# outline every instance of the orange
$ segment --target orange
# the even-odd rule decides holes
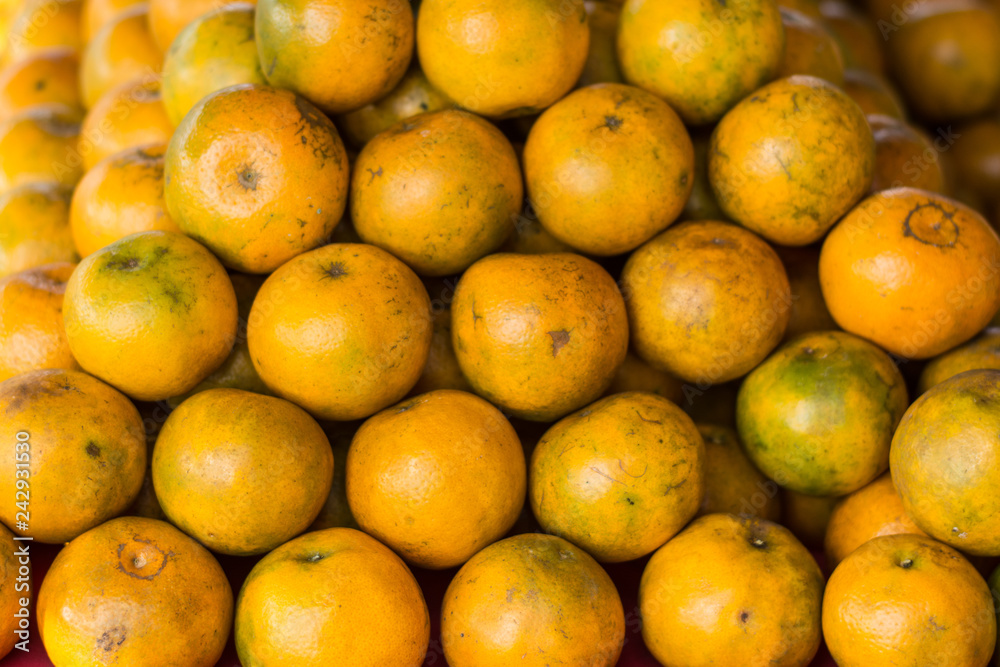
[[[143,3],[128,8],[117,14],[95,34],[83,53],[80,74],[81,89],[84,106],[90,109],[108,91],[129,81],[140,78],[149,79],[159,73],[162,65],[162,54],[153,41],[147,26],[147,5]]]
[[[516,433],[499,410],[473,394],[451,390],[439,390],[407,400],[370,417],[355,434],[347,458],[346,490],[350,509],[359,526],[416,566],[439,569],[461,565],[479,550],[501,538],[512,527],[524,504],[526,477],[524,453]]]
[[[430,348],[427,360],[420,377],[410,393],[416,395],[439,389],[452,389],[472,392],[471,387],[461,371],[453,348],[452,339],[451,311],[450,307],[451,299],[446,300],[440,299],[432,299],[431,304],[432,308],[433,330]],[[431,294],[431,287],[428,283],[428,290]]]
[[[624,642],[625,622],[621,600],[613,583],[601,566],[583,550],[556,536],[537,534],[522,534],[497,542],[478,553],[458,571],[445,593],[441,614],[441,638],[447,663],[452,667],[505,667],[513,664],[535,667],[557,664],[611,667],[616,664]]]
[[[845,67],[856,68],[880,74],[885,68],[884,56],[882,50],[883,41],[875,22],[844,0],[824,0],[818,4],[823,23],[837,39],[842,51]]]
[[[741,99],[776,76],[781,66],[785,43],[782,19],[774,0],[748,0],[738,3],[722,3],[717,0],[672,0],[668,2],[649,2],[642,0],[628,0],[623,7],[618,26],[618,50],[619,62],[626,81],[654,93],[666,100],[680,115],[688,125],[704,125],[718,120]]]
[[[667,373],[654,368],[631,351],[628,351],[623,362],[619,367],[606,391],[607,395],[635,391],[652,393],[662,397],[674,403],[680,403],[684,396],[684,383],[679,379]]]
[[[817,247],[780,247],[776,249],[786,270],[789,282],[791,299],[789,311],[789,320],[785,332],[784,340],[789,340],[804,333],[837,329],[837,325],[830,314],[824,300],[819,279],[818,265],[820,253]]]
[[[929,136],[921,130],[889,116],[869,115],[868,119],[876,145],[876,161],[874,178],[871,189],[874,192],[905,186],[927,191],[946,194],[945,176],[939,158],[939,153]]]
[[[74,356],[86,371],[106,381],[137,400],[159,401],[189,391],[224,361],[233,345],[237,324],[237,305],[233,287],[220,263],[203,246],[185,236],[173,232],[149,231],[130,235],[84,258],[67,283],[64,305],[64,318],[68,340]]]
[[[530,467],[530,499],[533,513],[544,530],[577,544],[601,562],[622,562],[645,556],[674,536],[696,513],[705,491],[705,447],[692,420],[669,400],[642,391],[611,395],[555,423],[535,446]]]
[[[953,160],[957,172],[956,177],[963,185],[988,201],[993,202],[1000,200],[1000,122],[989,118],[958,127],[955,131],[955,137],[950,156]]]
[[[628,326],[623,298],[610,275],[590,259],[568,253],[532,255],[495,254],[478,261],[464,273],[456,289],[452,309],[453,343],[460,367],[477,393],[517,417],[537,421],[552,421],[595,400],[603,393],[624,359],[628,342]]]
[[[333,476],[330,492],[319,514],[309,528],[310,531],[336,527],[359,528],[350,510],[346,493],[346,459],[351,440],[361,424],[355,422],[325,422],[321,425],[329,440],[332,449],[334,464]]]
[[[819,4],[820,0],[777,0],[778,9],[791,10],[810,18],[818,20],[822,18]]]
[[[993,406],[1000,397],[1000,370],[983,369],[965,372],[938,384],[921,395],[907,410],[893,438],[891,456],[892,477],[907,512],[918,526],[930,536],[973,555],[988,556],[1000,555],[1000,500],[995,492],[1000,479],[1000,445],[996,437],[1000,424],[1000,418]]]
[[[922,393],[952,377],[970,370],[987,369],[1000,369],[1000,330],[992,327],[985,330],[980,336],[933,359],[924,368],[919,378],[918,391]]]
[[[703,438],[705,449],[705,492],[698,511],[699,515],[722,513],[753,517],[776,522],[780,520],[782,507],[778,486],[762,474],[747,457],[735,431],[729,427],[699,423],[698,430]]]
[[[185,27],[166,51],[162,71],[162,84],[163,102],[169,119],[174,126],[179,125],[184,116],[205,96],[223,88],[239,84],[266,84],[259,62],[254,36],[254,5],[242,2],[223,6],[194,20]]]
[[[430,624],[427,607],[418,584],[401,559],[375,539],[351,528],[333,528],[309,533],[278,547],[258,562],[248,576],[237,598],[235,640],[241,663],[247,667],[317,666],[348,663],[357,667],[379,667],[389,664],[400,667],[422,666],[429,641]]]
[[[985,581],[972,565],[956,551],[924,536],[900,534],[878,537],[866,543],[841,562],[827,584],[823,605],[823,631],[827,646],[837,664],[843,667],[876,667],[901,664],[987,666],[996,641],[996,624],[992,597]]]
[[[266,280],[255,300],[248,320],[248,343],[253,363],[262,380],[275,393],[303,407],[319,418],[343,421],[364,418],[400,400],[415,384],[426,362],[433,332],[428,294],[416,275],[400,261],[374,246],[358,244],[333,244],[302,254],[283,265]]]
[[[785,33],[785,51],[781,67],[777,76],[783,78],[795,75],[808,75],[817,77],[839,86],[844,80],[844,57],[836,39],[820,19],[811,17],[797,10],[780,7]]]
[[[683,210],[680,219],[697,221],[706,220],[726,220],[725,215],[719,206],[708,180],[708,162],[709,134],[702,131],[692,133],[692,139],[695,157],[692,192],[686,202]]]
[[[78,151],[80,128],[80,118],[78,112],[64,106],[47,104],[30,107],[0,120],[0,195],[18,185],[40,181],[56,183],[72,189],[83,174],[81,157]]]
[[[843,89],[859,106],[866,115],[880,114],[890,116],[902,120],[907,116],[898,93],[888,81],[880,76],[864,70],[850,68],[845,71]]]
[[[80,536],[58,553],[40,588],[37,610],[39,631],[49,658],[57,665],[78,665],[92,662],[147,665],[151,667],[177,666],[212,667],[222,655],[232,622],[233,604],[232,590],[222,569],[209,552],[175,528],[162,521],[133,517],[114,519]]]
[[[539,112],[565,95],[579,79],[587,59],[590,34],[584,0],[427,0],[421,4],[417,24],[417,50],[420,62],[431,84],[460,106],[477,114],[494,117],[524,116]]]
[[[748,375],[740,389],[737,406],[737,426],[748,455],[761,471],[780,485],[796,492],[819,496],[843,495],[864,486],[886,470],[893,433],[908,403],[904,379],[890,357],[874,345],[847,333],[830,331],[806,334],[787,343]]]
[[[0,117],[5,117],[29,107],[41,104],[59,104],[75,110],[82,110],[82,104],[80,99],[78,77],[79,58],[77,52],[69,47],[53,47],[38,51],[0,70]]]
[[[124,511],[138,494],[146,464],[146,444],[141,418],[129,400],[110,386],[84,373],[71,370],[44,369],[28,372],[0,383],[0,408],[5,418],[1,429],[11,452],[0,465],[4,474],[0,487],[12,501],[0,509],[0,518],[9,527],[17,527],[17,522],[24,521],[30,529],[18,528],[19,534],[28,534],[38,541],[56,544],[67,541]],[[15,492],[24,490],[22,479],[28,480],[29,493],[18,493],[18,500],[29,499],[26,506],[15,506]]]
[[[812,549],[821,549],[832,513],[839,499],[838,497],[821,497],[802,494],[782,488],[782,517],[780,523],[789,529],[805,545]]]
[[[780,341],[788,321],[791,297],[787,276],[778,256],[765,242],[751,232],[728,223],[703,221],[682,223],[658,236],[631,255],[622,272],[622,289],[626,293],[631,337],[637,353],[652,365],[691,383],[715,384],[741,377],[761,362]]]
[[[256,41],[261,64],[268,82],[273,86],[290,89],[307,98],[327,113],[338,114],[357,110],[385,96],[401,81],[411,61],[414,39],[414,18],[410,3],[402,0],[261,0],[256,15]]]
[[[151,77],[126,82],[109,90],[94,104],[85,117],[81,128],[80,151],[86,169],[92,169],[101,161],[124,150],[155,144],[167,144],[173,133],[173,127],[168,118],[162,100],[161,86],[158,79]]]
[[[529,200],[525,202],[524,210],[514,220],[514,231],[501,247],[501,251],[522,254],[538,254],[564,252],[572,252],[572,248],[557,239],[541,225]]]
[[[910,358],[929,358],[959,345],[978,333],[1000,308],[1000,240],[986,221],[974,210],[940,195],[906,187],[880,192],[863,201],[834,228],[824,242],[820,260],[820,278],[825,300],[833,317],[842,328],[873,341],[891,353]]]
[[[29,269],[0,279],[0,382],[24,372],[45,368],[79,370],[78,366],[70,351],[63,326],[62,307],[66,282],[75,268],[75,264],[60,262]]]
[[[0,195],[0,252],[0,276],[5,276],[29,269],[56,262],[76,262],[78,258],[74,247],[69,224],[70,194],[68,190],[54,183],[36,182],[15,187]]]
[[[532,127],[525,146],[523,160],[528,193],[541,224],[556,238],[587,254],[617,255],[634,249],[668,227],[680,214],[693,186],[694,156],[692,142],[679,117],[666,103],[644,90],[621,84],[599,84],[576,91],[546,110]]]
[[[165,200],[169,214],[184,232],[208,246],[227,267],[250,273],[269,273],[297,255],[320,245],[338,223],[345,208],[348,183],[347,156],[334,124],[310,103],[290,92],[261,85],[248,84],[223,89],[201,100],[185,117],[168,144],[165,167]]]
[[[624,79],[618,63],[617,50],[617,30],[621,8],[616,0],[585,0],[585,5],[590,33],[588,53],[582,74],[577,82],[577,88],[600,83],[623,83]]]
[[[719,664],[748,666],[807,666],[819,648],[821,603],[824,583],[822,573],[811,555],[786,528],[773,523],[726,514],[712,514],[699,518],[654,554],[646,566],[640,582],[639,595],[643,639],[653,656],[667,667],[688,667]]]
[[[27,630],[23,629],[24,624],[30,624],[28,617],[28,604],[22,606],[21,602],[30,602],[32,596],[30,576],[30,557],[17,552],[22,551],[22,544],[15,541],[12,533],[0,524],[0,571],[3,575],[3,584],[0,588],[0,607],[4,614],[0,629],[3,639],[0,639],[0,658],[4,657],[12,651],[16,644],[30,638]],[[31,646],[26,642],[22,648]]]
[[[421,275],[438,276],[457,274],[481,257],[497,249],[507,237],[523,202],[523,185],[517,157],[507,138],[491,123],[465,111],[445,110],[402,121],[366,144],[354,162],[351,189],[351,217],[360,239],[391,252]]]
[[[112,21],[115,16],[124,10],[134,5],[144,2],[144,0],[83,0],[81,12],[81,31],[82,42],[84,46],[90,42],[103,26]]]
[[[81,0],[26,0],[18,3],[18,9],[11,18],[6,37],[6,47],[3,53],[2,62],[7,65],[21,61],[39,51],[52,47],[69,47],[75,50],[81,50]]]
[[[874,481],[844,497],[835,505],[826,530],[824,545],[828,566],[834,568],[857,548],[871,539],[884,535],[905,534],[925,535],[905,511],[901,498],[895,488],[889,473],[885,473]]]
[[[149,0],[149,14],[148,18],[149,28],[154,42],[162,52],[166,53],[175,39],[186,26],[197,19],[211,12],[215,12],[231,2],[228,0]],[[257,0],[240,0],[254,5]]]
[[[875,146],[869,126],[860,108],[842,91],[826,81],[811,76],[793,76],[767,85],[742,101],[727,114],[713,132],[709,154],[709,179],[721,207],[728,217],[774,242],[786,245],[806,245],[819,240],[834,223],[869,191],[874,173]]]

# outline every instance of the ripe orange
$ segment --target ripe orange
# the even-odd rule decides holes
[[[606,395],[636,391],[652,393],[663,397],[676,404],[680,404],[684,398],[684,383],[679,379],[667,373],[654,368],[631,351],[628,351],[623,362],[619,367],[606,391]]]
[[[84,51],[81,63],[80,82],[84,106],[90,108],[108,91],[129,81],[141,78],[148,79],[158,74],[162,66],[162,54],[154,42],[148,28],[147,19],[148,11],[145,2],[130,7],[118,13],[94,35]]]
[[[734,430],[725,426],[698,424],[698,429],[703,439],[705,448],[705,491],[697,515],[724,513],[758,518],[776,522],[780,521],[782,506],[778,485],[760,472],[748,458]]]
[[[621,9],[619,0],[584,0],[590,32],[588,54],[583,71],[577,83],[577,88],[600,83],[623,83],[624,79],[618,63],[617,50],[617,32]]]
[[[875,174],[871,190],[875,192],[905,186],[927,191],[947,194],[945,178],[938,152],[928,135],[922,130],[891,117],[880,115],[869,115],[868,119],[876,144],[876,159]]]
[[[922,393],[958,374],[977,369],[1000,369],[1000,329],[991,327],[985,330],[982,335],[931,360],[924,368],[919,379],[918,391]]]
[[[160,51],[166,53],[180,32],[193,21],[207,14],[216,12],[226,5],[230,4],[230,0],[149,0],[149,14],[148,19],[149,29],[155,43]],[[257,0],[238,0],[246,3],[255,4]]]
[[[839,500],[839,497],[824,497],[801,494],[782,488],[782,517],[780,523],[789,529],[805,545],[811,549],[822,549],[829,522],[834,508]]]
[[[47,104],[30,107],[11,115],[0,121],[0,195],[16,186],[32,182],[47,182],[56,183],[68,188],[74,187],[83,174],[82,161],[79,151],[80,119],[78,112],[64,106]]]
[[[80,152],[86,169],[93,169],[100,161],[127,149],[168,143],[173,133],[173,127],[166,115],[159,80],[154,78],[143,78],[129,81],[113,88],[99,98],[84,118],[81,129]]]
[[[81,12],[81,35],[83,46],[89,43],[102,27],[108,23],[118,14],[133,5],[142,3],[146,0],[83,0]]]
[[[882,49],[883,40],[878,29],[878,25],[861,11],[845,0],[823,0],[819,5],[823,23],[836,38],[841,48],[846,68],[856,68],[880,74],[885,68],[884,55]]]
[[[902,101],[898,93],[890,82],[881,76],[864,70],[856,69],[846,69],[842,89],[855,101],[866,115],[880,114],[904,120],[906,115]]]
[[[410,394],[417,395],[440,389],[451,389],[472,392],[471,387],[461,371],[453,348],[450,301],[450,296],[446,303],[441,299],[432,299],[433,332],[428,357],[420,377],[412,389]],[[431,284],[425,283],[429,294],[434,294]]]
[[[346,494],[346,465],[347,453],[354,434],[360,425],[357,421],[352,422],[322,422],[321,426],[328,437],[333,453],[334,467],[333,476],[330,492],[319,514],[309,528],[310,531],[336,527],[359,528],[351,512]]]
[[[837,329],[837,325],[830,314],[824,300],[820,283],[818,267],[820,252],[814,245],[806,247],[778,247],[776,250],[786,270],[789,282],[791,299],[788,326],[786,327],[784,340],[790,340],[804,333]]]
[[[53,47],[69,47],[77,51],[81,50],[81,0],[25,0],[17,3],[17,9],[10,21],[6,36],[6,44],[2,57],[2,64],[7,65],[18,62],[42,50]]]
[[[74,246],[69,224],[70,191],[55,183],[31,182],[0,193],[0,250],[0,276],[6,276],[17,272],[55,262],[76,262],[78,258]]]
[[[59,104],[82,112],[78,78],[79,57],[76,51],[69,47],[53,47],[38,51],[0,70],[0,117],[5,117],[20,110],[39,104]]]
[[[843,53],[836,39],[820,18],[810,16],[795,9],[780,7],[785,34],[785,51],[778,78],[783,78],[795,75],[808,75],[817,77],[839,86],[843,83],[845,66]]]

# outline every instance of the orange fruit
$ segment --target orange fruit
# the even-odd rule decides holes
[[[556,238],[541,225],[534,210],[529,201],[525,201],[524,210],[519,214],[514,222],[514,231],[507,239],[501,247],[501,251],[522,254],[537,254],[567,252],[572,252],[572,248]]]
[[[821,19],[822,15],[820,9],[819,0],[777,0],[777,4],[780,9],[791,10],[812,19]]]
[[[789,529],[805,545],[812,549],[821,549],[833,511],[839,499],[838,497],[821,497],[802,494],[782,488],[782,517],[780,523]]]
[[[0,408],[5,416],[1,431],[12,452],[0,464],[4,474],[0,487],[13,501],[0,508],[0,518],[8,526],[16,526],[21,519],[30,525],[30,529],[17,528],[19,533],[31,535],[35,540],[56,544],[67,541],[121,513],[129,506],[139,492],[146,464],[146,445],[141,418],[132,403],[112,387],[84,373],[71,370],[42,369],[22,374],[0,383]],[[15,492],[24,490],[22,479],[28,479],[29,493],[18,494],[18,500],[29,497],[29,510],[14,505]]]
[[[921,529],[934,538],[973,555],[991,556],[1000,555],[1000,500],[993,490],[1000,481],[1000,468],[992,464],[1000,458],[1000,445],[996,441],[1000,418],[993,406],[1000,397],[1000,370],[983,369],[965,372],[938,384],[924,393],[909,407],[892,440],[891,463],[892,477],[907,512]]]
[[[587,59],[577,84],[577,88],[600,83],[623,83],[624,79],[618,63],[617,50],[617,32],[621,8],[616,0],[585,0],[585,7],[590,33]]]
[[[577,544],[601,562],[622,562],[645,556],[674,536],[696,513],[705,491],[705,448],[692,420],[669,400],[641,391],[608,396],[553,424],[538,443],[532,455],[530,470],[530,500],[534,515],[544,530]]]
[[[81,35],[83,47],[89,43],[100,30],[121,12],[137,4],[143,3],[145,0],[82,0],[81,19]]]
[[[507,138],[488,121],[461,110],[445,110],[404,120],[367,143],[354,162],[351,189],[351,219],[362,240],[391,252],[421,275],[440,276],[461,272],[476,260],[498,248],[506,238],[523,202],[523,185],[517,157]]]
[[[80,74],[80,83],[84,107],[91,108],[108,91],[129,81],[141,78],[148,80],[159,73],[162,65],[162,54],[149,33],[147,22],[147,4],[141,3],[130,7],[118,13],[96,33],[83,52]]]
[[[837,664],[843,667],[875,667],[899,664],[987,666],[996,641],[996,624],[992,597],[986,583],[973,566],[956,551],[924,536],[898,534],[878,537],[867,542],[842,561],[829,579],[823,601],[823,631],[827,646]]]
[[[74,247],[69,224],[70,194],[68,190],[54,183],[31,182],[0,193],[0,250],[0,276],[6,276],[25,270],[56,262],[76,262],[78,258]]]
[[[78,365],[70,352],[63,325],[62,306],[66,282],[75,268],[74,264],[61,262],[41,266],[0,278],[0,382],[25,372],[44,368],[78,370]]]
[[[841,47],[845,65],[848,69],[856,68],[872,72],[881,73],[885,68],[884,55],[882,51],[882,38],[875,23],[848,2],[843,0],[823,0],[819,5],[823,24],[837,39]]]
[[[953,160],[957,172],[956,177],[965,186],[988,201],[1000,201],[1000,122],[990,119],[983,119],[957,128],[950,156]]]
[[[927,134],[921,130],[889,116],[873,115],[867,117],[876,145],[876,157],[875,174],[871,189],[874,192],[905,186],[932,192],[946,193],[945,177],[936,148]]]
[[[820,253],[817,247],[780,247],[776,249],[787,272],[791,297],[788,326],[786,327],[784,341],[790,340],[804,333],[837,329],[837,325],[830,314],[824,300],[819,279],[818,265]]]
[[[307,98],[327,113],[338,114],[357,110],[385,96],[400,82],[407,70],[413,53],[414,19],[410,4],[404,0],[368,0],[362,3],[351,0],[260,0],[256,16],[256,39],[260,61],[268,82],[273,86],[290,89]]]
[[[162,52],[167,52],[175,39],[184,28],[196,19],[212,12],[216,12],[227,4],[231,4],[230,0],[149,0],[149,29],[155,43]],[[256,0],[239,0],[252,4],[256,4]]]
[[[67,283],[64,305],[64,320],[71,350],[83,369],[139,400],[154,401],[164,399],[189,391],[224,361],[233,345],[237,324],[237,305],[233,287],[220,263],[203,246],[185,236],[173,232],[149,231],[130,235],[84,258]]]
[[[584,0],[427,0],[421,4],[417,22],[417,50],[422,68],[431,84],[460,106],[480,115],[495,117],[525,116],[541,111],[565,95],[579,79],[588,56],[589,30]]]
[[[80,99],[78,77],[79,58],[77,52],[69,47],[51,47],[31,54],[22,59],[3,68],[0,72],[0,117],[5,117],[29,107],[41,104],[59,104],[82,112],[82,104]]]
[[[848,68],[845,72],[843,88],[844,92],[855,101],[866,115],[887,115],[902,120],[906,119],[906,115],[901,98],[890,82],[878,75],[864,70]]]
[[[447,302],[437,299],[431,300],[433,325],[432,337],[428,357],[420,377],[412,389],[410,394],[417,395],[440,389],[451,389],[472,392],[471,387],[461,371],[453,347],[450,302],[450,297]],[[430,285],[426,285],[430,293]]]
[[[250,273],[269,273],[297,255],[320,245],[341,219],[346,203],[349,170],[343,145],[332,122],[307,101],[290,92],[261,85],[247,84],[224,89],[202,99],[184,118],[169,143],[165,166],[165,201],[170,215],[184,232],[208,246],[228,267]]]
[[[0,195],[16,186],[32,182],[51,182],[70,188],[74,187],[83,174],[82,162],[79,150],[80,118],[77,112],[67,107],[47,104],[30,107],[0,120]]]
[[[704,441],[705,453],[705,490],[697,515],[721,513],[752,517],[778,522],[781,517],[781,508],[780,488],[760,472],[748,458],[736,432],[729,427],[709,424],[698,424],[698,429]]]
[[[987,324],[1000,307],[1000,240],[986,221],[972,209],[940,195],[909,188],[899,188],[878,193],[865,200],[839,222],[825,240],[820,259],[820,278],[826,303],[835,320],[843,329],[871,340],[889,352],[908,358],[931,358],[968,340]]]
[[[254,302],[248,321],[247,337],[253,363],[262,380],[275,393],[303,407],[319,418],[343,421],[367,417],[402,399],[417,381],[427,360],[432,333],[429,297],[416,275],[404,264],[381,249],[361,244],[333,244],[303,254],[284,264],[266,280]]]
[[[418,667],[423,663],[429,641],[430,624],[427,607],[418,584],[402,560],[380,542],[351,528],[333,528],[306,534],[275,549],[257,563],[245,581],[237,599],[235,641],[241,663],[247,667],[319,665],[339,664],[346,661],[357,667],[378,667],[391,664],[400,667]]]
[[[166,115],[159,79],[153,78],[143,78],[126,82],[109,90],[93,105],[85,117],[81,128],[80,151],[86,169],[92,169],[101,161],[124,150],[156,144],[167,144],[173,133],[173,127]]]
[[[351,512],[346,493],[346,460],[350,443],[360,424],[355,422],[325,422],[321,425],[329,440],[333,454],[334,465],[332,482],[329,494],[319,514],[309,528],[309,531],[338,527],[359,528]]]
[[[624,642],[625,622],[621,600],[613,583],[601,566],[583,550],[556,536],[537,534],[521,534],[492,544],[474,556],[457,573],[445,592],[441,614],[441,636],[446,662],[453,667],[503,667],[513,664],[535,667],[558,664],[610,667],[616,664]]]
[[[843,83],[845,64],[841,48],[834,36],[821,20],[791,8],[780,7],[785,34],[785,51],[778,78],[784,78],[796,75],[807,75],[817,77],[839,86]]]
[[[708,162],[709,134],[702,132],[693,132],[692,137],[695,158],[692,191],[686,202],[683,210],[680,219],[697,221],[708,220],[726,220],[725,215],[719,206],[708,180]]]
[[[15,542],[13,534],[5,527],[0,524],[0,569],[4,574],[4,584],[0,590],[0,607],[3,611],[4,619],[0,624],[0,631],[3,637],[0,641],[0,660],[12,651],[17,643],[30,639],[30,635],[24,624],[30,624],[28,617],[28,605],[21,606],[23,601],[30,601],[32,596],[30,577],[30,557],[19,553],[23,548],[21,543]],[[31,646],[26,643],[24,647]]]
[[[737,406],[737,426],[748,455],[761,471],[780,485],[796,492],[819,496],[843,495],[864,486],[885,470],[888,463],[890,441],[908,403],[904,379],[890,357],[871,343],[846,333],[829,331],[806,334],[787,343],[748,375],[740,389]]]
[[[624,359],[628,342],[628,326],[623,298],[610,275],[590,259],[568,253],[532,255],[494,254],[479,260],[464,273],[456,288],[452,308],[453,345],[463,373],[477,393],[515,416],[536,421],[552,421],[595,400],[603,393]]]
[[[77,51],[81,50],[81,0],[28,0],[18,2],[17,9],[10,21],[6,37],[6,46],[3,52],[2,61],[5,65],[16,63],[42,50],[52,47],[69,47]]]
[[[558,239],[582,252],[599,255],[617,255],[634,249],[668,227],[681,212],[693,186],[694,155],[691,140],[679,117],[665,102],[645,91],[623,84],[597,84],[572,93],[545,111],[532,127],[523,153],[526,188],[541,224]]]
[[[644,569],[638,592],[643,638],[651,653],[666,667],[682,667],[718,664],[804,666],[811,661],[820,646],[820,618],[824,579],[813,557],[786,528],[773,523],[726,514],[712,514],[698,518],[654,554]]]
[[[780,341],[788,321],[791,302],[788,279],[778,256],[769,245],[750,231],[727,223],[707,221],[691,221],[675,226],[653,239],[630,256],[622,272],[622,289],[626,293],[631,337],[637,353],[652,365],[691,383],[715,384],[741,377],[761,362]]]
[[[767,85],[739,103],[726,115],[713,132],[709,154],[709,180],[721,207],[728,217],[774,242],[786,245],[806,245],[816,241],[869,190],[874,173],[875,147],[870,128],[860,108],[842,91],[826,81],[811,76],[793,76]]]
[[[212,667],[222,655],[232,622],[233,600],[231,587],[221,567],[207,550],[172,526],[159,520],[129,517],[110,520],[75,539],[58,553],[40,588],[37,606],[38,627],[48,656],[57,665],[77,665],[90,660],[108,663],[148,665],[152,667],[171,666]]]
[[[923,393],[942,382],[967,371],[982,369],[1000,369],[1000,330],[992,327],[985,330],[980,336],[933,359],[925,366],[919,378],[918,391]]]
[[[675,403],[679,404],[684,397],[684,383],[679,379],[665,372],[655,369],[632,351],[628,351],[623,362],[619,367],[606,391],[607,395],[635,391],[655,394]]]

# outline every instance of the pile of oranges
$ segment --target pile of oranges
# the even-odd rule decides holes
[[[52,665],[213,666],[231,648],[243,666],[604,666],[637,664],[621,656],[633,623],[649,660],[668,666],[806,666],[827,653],[838,666],[986,667],[995,657],[1000,576],[1000,328],[1000,130],[1000,1],[980,0],[357,0],[0,0],[0,655],[19,655],[36,629]],[[43,576],[31,576],[30,548],[64,544]],[[634,581],[610,576],[621,563],[641,574]],[[439,571],[447,590],[422,585]]]

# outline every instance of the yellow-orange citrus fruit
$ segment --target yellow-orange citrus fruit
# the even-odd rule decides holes
[[[0,117],[4,117],[28,107],[40,104],[60,104],[75,110],[82,110],[78,79],[79,57],[76,51],[69,47],[52,47],[32,54],[0,70]]]
[[[166,144],[171,138],[174,128],[167,116],[162,99],[161,85],[158,79],[145,77],[126,82],[113,88],[99,98],[85,116],[82,124],[79,151],[86,169],[92,169],[98,162],[129,148],[137,148],[154,144]]]
[[[162,66],[162,54],[154,42],[147,26],[147,5],[143,3],[128,8],[117,14],[97,32],[84,51],[81,63],[80,82],[84,106],[90,108],[108,91],[129,81],[140,78],[149,78],[158,74]]]
[[[0,193],[0,243],[0,277],[55,262],[76,262],[78,258],[73,243],[69,222],[70,191],[58,184],[45,182],[31,182]]]
[[[770,521],[780,522],[782,506],[778,485],[760,472],[748,458],[735,430],[726,426],[707,424],[697,424],[698,429],[703,438],[705,450],[705,492],[697,514],[727,513],[742,516],[754,517]]]
[[[67,188],[73,188],[83,175],[82,160],[79,150],[80,118],[78,112],[61,105],[48,104],[30,107],[11,115],[0,121],[0,195],[16,186],[28,183],[46,182],[59,184]]]

